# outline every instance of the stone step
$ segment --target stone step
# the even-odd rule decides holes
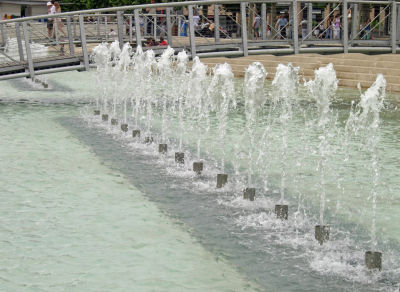
[[[340,53],[342,54],[331,54],[327,55],[315,54],[310,54],[288,55],[283,57],[294,58],[301,56],[307,58],[316,58],[316,57],[320,58],[342,60],[360,60],[364,61],[365,60],[382,61],[399,62],[400,64],[400,54],[388,54],[370,55],[359,53],[352,53],[346,54]]]
[[[360,83],[361,86],[363,90],[364,90],[370,87],[373,83],[373,82],[364,81],[360,81],[355,79],[342,79],[339,81],[339,85],[341,86],[353,88],[357,88],[357,84]],[[387,87],[386,88],[388,92],[400,92],[400,84],[387,83]]]
[[[345,72],[353,74],[357,74],[362,73],[367,74],[371,74],[375,75],[380,73],[386,76],[390,75],[391,76],[399,78],[397,82],[400,82],[400,69],[397,69],[381,67],[380,68],[372,67],[341,65],[334,64],[334,68],[337,72],[337,73],[341,72]],[[321,63],[310,63],[292,62],[293,65],[301,68],[302,69],[312,69],[314,70],[320,67],[328,64]],[[269,73],[272,68],[276,68],[280,63],[287,64],[284,62],[275,60],[273,61],[265,61],[259,60],[264,66]],[[246,61],[240,60],[232,60],[228,62],[232,65],[231,66],[235,65],[247,67],[250,64]],[[206,61],[206,63],[209,67],[213,67],[219,63],[210,62]],[[394,84],[397,81],[393,81]]]
[[[400,92],[400,55],[388,54],[371,56],[363,54],[339,54],[331,55],[309,54],[302,54],[300,55],[288,55],[284,56],[264,55],[254,55],[246,57],[234,58],[208,58],[202,59],[203,62],[208,65],[210,70],[217,64],[228,62],[231,66],[235,77],[243,77],[248,66],[253,62],[257,61],[263,64],[268,73],[267,79],[273,79],[276,71],[276,67],[281,63],[286,64],[291,63],[295,66],[300,67],[299,75],[307,80],[313,78],[315,70],[332,62],[336,71],[340,86],[356,88],[359,82],[364,89],[372,85],[379,73],[383,74],[387,81],[387,91]]]

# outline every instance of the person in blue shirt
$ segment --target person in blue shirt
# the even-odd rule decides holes
[[[278,39],[287,37],[286,36],[286,26],[288,25],[288,21],[286,17],[282,14],[279,18],[276,24],[276,28],[278,29],[278,33],[277,37]]]

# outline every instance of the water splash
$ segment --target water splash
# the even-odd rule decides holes
[[[288,146],[287,141],[287,123],[292,117],[292,109],[295,103],[297,103],[298,87],[298,73],[299,69],[298,67],[294,67],[290,64],[286,65],[278,64],[275,76],[272,82],[273,88],[273,94],[272,99],[280,108],[280,116],[282,144],[281,161],[281,180],[280,191],[281,195],[280,202],[284,203],[285,193],[286,177],[287,175],[286,170],[287,150]]]
[[[265,90],[265,81],[267,74],[266,70],[262,64],[258,62],[254,62],[246,69],[243,90],[245,101],[246,124],[246,128],[250,143],[250,147],[248,153],[248,186],[251,186],[252,182],[253,169],[254,165],[253,159],[255,147],[255,131],[258,126],[258,113],[261,107],[266,101]]]
[[[201,156],[201,143],[202,139],[203,131],[208,132],[208,121],[210,108],[209,104],[209,100],[204,92],[206,92],[207,88],[207,66],[202,63],[198,57],[194,57],[193,62],[192,69],[190,73],[190,77],[188,89],[187,100],[187,106],[192,114],[193,113],[196,125],[197,131],[197,159],[199,160]]]
[[[208,90],[208,94],[210,98],[212,108],[216,113],[218,121],[218,127],[220,146],[221,151],[222,155],[221,159],[221,163],[220,167],[223,174],[224,173],[225,163],[225,141],[227,122],[228,114],[231,107],[234,108],[236,107],[236,98],[234,92],[234,87],[233,76],[231,66],[227,63],[216,65],[214,69],[214,75],[211,82],[210,86]]]
[[[189,76],[187,73],[187,67],[189,58],[185,50],[179,52],[177,57],[177,61],[176,76],[177,85],[178,111],[178,120],[180,132],[179,137],[179,151],[182,151],[183,135],[185,130],[184,121],[184,112],[185,114],[184,108],[185,98],[187,94],[187,83]]]
[[[380,113],[384,106],[384,102],[386,95],[386,81],[382,74],[378,74],[376,80],[371,87],[366,90],[361,96],[359,104],[355,107],[355,111],[350,115],[348,123],[353,131],[352,133],[362,138],[361,147],[368,152],[370,156],[370,165],[372,173],[372,184],[371,188],[372,206],[371,242],[372,249],[375,250],[377,246],[376,231],[376,210],[378,194],[377,189],[379,185],[380,172],[379,169],[379,158],[378,147],[380,139]]]
[[[174,55],[174,49],[168,46],[168,47],[162,54],[157,63],[157,67],[160,78],[160,82],[162,85],[162,118],[161,116],[162,122],[161,139],[164,144],[168,141],[166,141],[168,134],[167,106],[169,95],[171,92],[168,88],[168,79],[172,74],[172,58]]]
[[[320,224],[324,225],[324,215],[326,196],[326,166],[329,153],[328,131],[327,127],[332,113],[330,108],[331,100],[335,94],[338,86],[338,82],[335,71],[331,63],[314,71],[315,75],[314,80],[311,80],[305,84],[314,100],[315,100],[318,111],[318,123],[320,135],[319,136],[319,144],[318,146],[320,158],[319,164],[320,176],[320,183],[321,187],[320,194]]]

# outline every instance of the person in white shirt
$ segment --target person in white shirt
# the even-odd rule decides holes
[[[47,21],[47,23],[48,35],[50,39],[52,36],[53,26],[54,20],[52,18],[48,18]],[[53,3],[49,1],[48,3],[47,1],[47,14],[52,14],[52,8],[54,8],[54,7]]]

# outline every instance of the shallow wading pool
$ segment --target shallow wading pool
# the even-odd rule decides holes
[[[319,178],[313,152],[318,142],[306,116],[313,111],[312,103],[305,98],[296,110],[293,122],[288,124],[288,148],[286,200],[289,205],[289,221],[277,220],[272,210],[279,197],[280,171],[279,125],[271,122],[268,165],[258,165],[269,169],[268,183],[255,171],[254,184],[257,188],[256,201],[250,202],[242,199],[241,190],[245,187],[246,165],[248,143],[243,133],[245,115],[241,103],[229,117],[227,129],[226,168],[230,180],[227,186],[220,190],[215,188],[218,163],[221,155],[213,126],[204,136],[203,151],[205,170],[201,176],[194,175],[190,168],[196,152],[196,135],[188,128],[183,139],[187,163],[179,168],[174,162],[174,151],[178,148],[179,122],[173,115],[169,119],[169,150],[167,155],[159,156],[157,143],[148,146],[104,122],[92,113],[93,107],[88,105],[96,91],[95,72],[69,72],[48,75],[49,89],[36,88],[25,80],[2,81],[0,85],[0,172],[1,207],[0,246],[0,285],[7,291],[52,291],[56,290],[113,291],[254,291],[397,291],[400,268],[400,231],[397,223],[400,219],[399,170],[399,136],[400,118],[396,96],[389,96],[386,108],[381,115],[381,140],[379,145],[381,182],[377,208],[377,236],[379,249],[383,252],[383,271],[370,273],[364,266],[364,252],[369,248],[371,214],[370,171],[365,165],[365,154],[354,145],[350,145],[351,165],[344,165],[341,151],[333,151],[327,170],[326,219],[331,227],[330,241],[321,246],[314,240],[313,228],[319,217]],[[358,91],[340,90],[332,106],[337,114],[337,130],[344,131],[343,123],[348,117],[351,105],[350,99],[359,97]],[[154,108],[154,137],[158,138],[162,127],[160,120],[161,112]],[[264,128],[261,124],[255,135],[262,136]],[[236,92],[241,93],[240,80],[236,83]],[[342,141],[337,140],[333,145],[340,148]],[[212,125],[217,121],[212,115],[210,121]],[[271,111],[268,104],[264,112]],[[135,122],[129,118],[130,127]]]

